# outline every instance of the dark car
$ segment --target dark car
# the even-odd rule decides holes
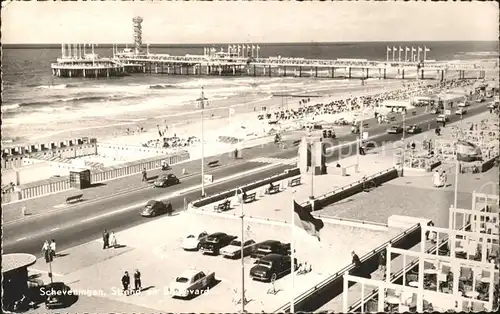
[[[55,282],[40,288],[41,294],[47,297],[45,300],[45,307],[48,309],[62,308],[71,305],[77,297],[72,292],[70,288],[61,282]]]
[[[169,174],[161,177],[154,181],[154,187],[165,187],[173,185],[181,183],[180,182],[180,180],[173,174]]]
[[[290,273],[292,268],[291,263],[291,257],[287,255],[284,255],[272,253],[265,256],[258,261],[257,264],[250,269],[250,275],[252,279],[262,281],[270,281],[275,280],[284,276]],[[295,269],[297,266],[297,262],[295,259]]]
[[[269,254],[273,254],[289,255],[290,253],[290,244],[285,244],[279,241],[275,240],[268,240],[260,243],[257,247],[257,248],[251,255],[252,258],[260,259],[265,256]]]
[[[165,213],[170,214],[172,211],[172,205],[169,203],[167,206],[164,202],[153,200],[149,200],[146,204],[144,209],[141,211],[140,215],[144,217],[154,217]]]
[[[416,134],[421,132],[422,130],[419,126],[415,125],[409,125],[407,129],[407,133],[412,134]]]
[[[395,125],[391,126],[388,130],[387,128],[387,133],[390,134],[398,134],[403,132],[403,128],[401,126],[397,125]]]
[[[201,250],[203,254],[207,254],[218,255],[220,250],[220,249],[230,244],[236,237],[225,233],[219,232],[218,232],[210,235],[209,235],[203,243],[201,243],[200,252]]]

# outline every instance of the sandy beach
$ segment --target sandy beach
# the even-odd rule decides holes
[[[157,125],[163,130],[168,126],[167,137],[176,135],[182,138],[193,136],[201,137],[201,112],[193,103],[192,110],[170,114],[162,114],[162,110],[153,110],[123,114],[118,113],[113,117],[108,117],[101,119],[89,119],[83,118],[76,121],[64,121],[50,125],[46,125],[41,129],[36,130],[36,126],[22,125],[15,130],[10,130],[2,126],[4,134],[12,134],[35,133],[28,141],[24,139],[14,140],[9,146],[13,145],[62,141],[73,138],[86,137],[95,137],[101,142],[124,143],[131,145],[140,145],[150,140],[155,140],[159,138]],[[243,133],[257,133],[261,127],[257,117],[263,106],[272,112],[281,108],[288,109],[298,108],[300,99],[295,97],[282,97],[245,95],[241,97],[236,97],[210,102],[204,111],[204,128],[206,141],[212,141],[220,135],[230,135],[244,127]],[[345,86],[338,87],[320,82],[303,90],[294,90],[293,95],[311,95],[311,104],[326,103],[337,99],[383,92],[400,88],[404,82],[397,80],[384,80],[370,79],[362,86],[359,81],[351,81]],[[207,94],[206,98],[210,98],[216,96]],[[138,128],[143,128],[143,132],[137,132]],[[129,129],[131,135],[126,134]],[[230,107],[232,112],[230,117]]]

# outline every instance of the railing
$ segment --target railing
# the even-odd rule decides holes
[[[328,289],[329,286],[336,281],[343,280],[343,275],[348,272],[354,270],[354,266],[352,263],[347,266],[343,268],[319,283],[301,294],[294,299],[295,306],[295,310],[303,310],[296,306],[302,304],[315,293],[324,289]],[[360,259],[362,264],[372,258],[373,258],[385,250],[389,243],[395,247],[399,245],[395,245],[402,240],[410,234],[420,232],[421,227],[420,224],[416,224],[398,235],[389,241],[379,246],[370,252],[366,254]],[[287,303],[273,312],[276,313],[286,313],[290,311],[290,303]]]

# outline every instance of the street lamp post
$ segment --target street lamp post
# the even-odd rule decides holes
[[[245,285],[244,283],[245,281],[244,253],[244,203],[243,192],[241,188],[237,188],[236,193],[237,196],[239,191],[240,195],[239,197],[241,214],[240,219],[241,217],[241,245],[240,249],[241,269],[241,314],[245,313],[245,288],[244,290]]]
[[[204,181],[205,181],[204,174],[204,112],[205,104],[208,100],[204,95],[204,91],[202,86],[201,94],[199,98],[196,100],[200,103],[199,104],[201,111],[201,193],[203,198],[205,196]]]
[[[402,159],[401,176],[404,176],[404,171],[406,152],[405,134],[406,132],[406,115],[404,111],[402,112],[403,124],[402,129],[403,127],[402,134],[403,150]]]

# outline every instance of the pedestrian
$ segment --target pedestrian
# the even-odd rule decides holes
[[[142,172],[142,182],[147,182],[147,172],[145,167]]]
[[[109,239],[110,247],[115,248],[117,247],[117,239],[115,234],[112,230],[109,236]]]
[[[103,249],[105,249],[109,248],[109,238],[110,236],[106,228],[103,233]]]
[[[54,239],[52,239],[49,245],[51,257],[51,259],[55,258],[56,254],[56,243]]]
[[[43,245],[42,248],[42,254],[43,254],[47,264],[48,263],[50,262],[50,245],[48,240],[46,240]]]
[[[130,275],[129,277],[128,271],[125,271],[124,275],[122,277],[121,282],[122,280],[123,292],[127,295],[129,295]]]
[[[354,264],[355,268],[357,268],[361,267],[361,262],[358,256],[355,252],[356,251],[352,251],[351,256],[352,254],[352,263]]]
[[[141,274],[137,268],[134,273],[134,283],[135,289],[136,291],[140,291],[142,289],[141,278]]]
[[[447,176],[446,171],[443,171],[441,175],[441,180],[443,188],[444,187],[446,187],[447,183]]]

